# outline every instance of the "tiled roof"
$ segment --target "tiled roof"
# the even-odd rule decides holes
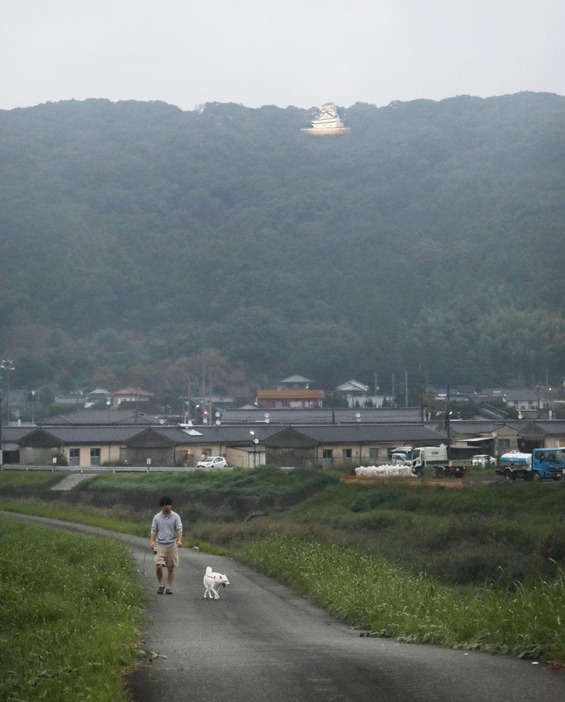
[[[370,442],[381,442],[408,443],[413,444],[417,442],[445,442],[446,434],[421,424],[382,424],[376,425],[360,424],[358,425],[322,426],[302,427],[295,429],[321,443]]]
[[[293,390],[286,389],[282,390],[257,390],[257,400],[272,399],[286,400],[297,399],[320,399],[324,397],[324,391],[298,388]]]
[[[417,422],[390,422],[300,423],[267,423],[263,421],[255,423],[200,425],[184,428],[178,425],[114,424],[99,425],[69,424],[38,427],[3,427],[3,438],[6,443],[30,446],[56,447],[62,445],[77,445],[116,444],[153,446],[220,444],[235,446],[249,446],[255,437],[265,446],[277,446],[280,439],[287,445],[294,435],[300,444],[300,435],[311,442],[322,444],[388,443],[393,444],[437,444],[446,442],[447,438],[443,425]],[[565,436],[565,420],[541,420],[527,424],[523,422],[480,422],[472,421],[452,423],[452,435],[460,439],[494,433],[504,427],[514,428],[521,434],[531,436],[535,435]]]
[[[56,446],[64,444],[85,444],[89,445],[96,444],[106,444],[125,443],[137,434],[147,430],[147,427],[95,426],[91,427],[85,426],[60,426],[62,427],[39,428],[22,438],[20,444],[31,446]]]
[[[320,443],[339,443],[376,442],[389,441],[393,443],[408,442],[445,442],[446,438],[444,433],[423,424],[388,424],[308,425],[285,426],[264,424],[255,426],[251,429],[244,425],[199,426],[194,427],[202,436],[193,436],[186,434],[186,443],[198,443],[251,444],[253,437],[258,438],[260,442],[269,444],[278,435],[291,431],[296,434],[305,436]],[[168,428],[156,428],[156,431],[169,435],[175,429]]]

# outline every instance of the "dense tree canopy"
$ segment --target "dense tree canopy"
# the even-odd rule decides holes
[[[244,375],[276,378],[299,372],[327,388],[353,376],[363,380],[425,370],[431,381],[486,384],[562,375],[565,341],[563,265],[565,261],[565,97],[524,93],[485,100],[471,97],[392,104],[384,108],[356,103],[345,115],[352,134],[338,138],[307,137],[300,131],[312,115],[306,110],[213,103],[190,113],[162,103],[74,101],[0,112],[0,204],[1,212],[0,351],[16,359],[19,384],[57,382],[67,386],[141,382],[181,386],[192,362],[215,349],[224,387],[230,386],[225,362],[241,385]]]

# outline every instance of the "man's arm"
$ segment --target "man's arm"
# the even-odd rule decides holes
[[[182,547],[183,529],[182,521],[181,521],[180,517],[178,517],[177,522],[177,526],[176,543],[177,547]]]
[[[155,548],[155,544],[157,528],[156,521],[157,520],[153,519],[151,527],[150,536],[150,548],[154,550]]]

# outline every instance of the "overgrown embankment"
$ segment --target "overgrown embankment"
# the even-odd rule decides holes
[[[543,659],[565,665],[565,628],[559,623],[565,607],[565,583],[563,577],[528,585],[515,584],[511,589],[485,585],[473,588],[444,585],[423,573],[413,574],[391,565],[387,560],[377,555],[320,542],[290,537],[273,532],[266,538],[244,541],[235,550],[236,558],[289,585],[333,614],[371,635],[392,637],[402,641],[437,644],[449,647],[498,652],[526,658]]]

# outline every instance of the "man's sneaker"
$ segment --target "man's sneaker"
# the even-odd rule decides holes
[[[157,590],[158,595],[159,594],[163,594],[163,593],[165,590],[164,586],[159,586]]]

